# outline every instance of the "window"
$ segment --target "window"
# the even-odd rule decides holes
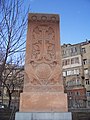
[[[71,70],[71,75],[74,75],[74,70]]]
[[[83,59],[83,63],[84,65],[87,64],[87,59]]]
[[[90,83],[89,79],[84,80],[86,81],[86,85],[89,85]]]
[[[63,50],[63,55],[67,54],[66,53],[66,50]]]
[[[88,74],[89,73],[88,69],[84,69],[84,74]]]
[[[0,92],[0,97],[1,95],[1,90]]]
[[[72,70],[68,70],[63,73],[64,77],[66,74],[67,76],[72,75],[79,75],[79,69],[70,69]]]
[[[69,95],[72,95],[72,92],[69,92]]]
[[[90,91],[87,91],[86,95],[87,93],[87,97],[90,97]]]
[[[79,57],[76,57],[71,59],[71,64],[75,64],[78,63],[79,65]]]
[[[88,101],[88,106],[90,106],[90,101]]]
[[[69,95],[72,95],[72,92],[70,90],[69,92],[67,91],[68,96]]]
[[[75,95],[79,96],[80,94],[81,93],[77,91],[76,93],[75,91]]]
[[[76,47],[72,47],[74,48],[71,48],[71,53],[73,53],[77,52],[77,51]]]
[[[70,70],[68,71],[67,72],[67,77],[69,74],[70,76],[72,71],[70,71]]]
[[[68,80],[66,83],[67,87],[68,85]]]
[[[74,70],[74,74],[77,74],[77,70]]]
[[[73,86],[73,80],[68,81],[70,82],[70,86]]]
[[[70,59],[67,59],[66,61],[66,65],[69,65],[70,63]]]
[[[79,73],[79,69],[74,69],[74,74],[78,75]]]
[[[67,60],[65,60],[65,65],[67,65]]]
[[[74,58],[71,59],[71,64],[74,64]]]
[[[71,81],[68,81],[67,84],[68,87],[71,86]]]
[[[62,62],[62,66],[64,66],[64,59]]]
[[[66,76],[66,71],[64,71],[63,74],[63,76]]]
[[[73,81],[73,85],[76,85],[76,81],[74,79]]]
[[[79,63],[79,58],[77,56],[75,59],[75,63]]]
[[[86,53],[86,49],[84,48],[82,48],[82,52],[85,53]]]
[[[78,78],[76,81],[77,86],[78,85],[82,84],[81,83],[81,82]]]
[[[63,66],[71,64],[70,63],[70,59],[66,59],[64,60],[63,60],[62,64]]]

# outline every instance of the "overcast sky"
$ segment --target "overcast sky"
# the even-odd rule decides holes
[[[82,42],[86,40],[86,39],[90,39],[90,0],[26,0],[25,2],[27,5],[30,1],[30,6],[31,12],[38,13],[55,13],[60,15],[60,33],[61,41],[62,45],[64,43],[68,44],[66,43],[70,43],[72,44]]]

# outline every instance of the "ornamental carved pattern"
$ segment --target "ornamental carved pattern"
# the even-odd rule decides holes
[[[27,73],[31,73],[28,75],[30,79],[30,84],[35,85],[54,85],[59,83],[60,69],[58,63],[56,59],[56,54],[55,37],[55,33],[53,28],[49,26],[49,27],[45,25],[38,25],[40,26],[36,26],[33,30],[32,35],[32,42],[31,57],[30,64],[25,66],[27,67],[26,71]],[[28,71],[29,69],[30,71],[30,72]]]
[[[55,35],[54,31],[51,27],[43,26],[38,26],[33,30],[32,37],[32,59],[34,59],[38,61],[45,60],[46,61],[50,61],[54,59],[55,59],[56,55],[55,50]]]

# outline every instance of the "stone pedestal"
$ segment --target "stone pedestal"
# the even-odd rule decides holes
[[[53,112],[51,111],[58,112],[63,112],[67,111],[67,103],[66,96],[67,98],[66,94],[61,93],[57,92],[32,92],[28,93],[25,93],[21,94],[21,101],[20,105],[21,105],[19,110],[23,112],[38,112],[36,111],[41,112]],[[23,98],[25,99],[22,99]]]
[[[23,112],[19,112],[19,114],[17,111],[15,120],[72,120],[72,116],[70,112],[64,112],[60,113],[50,112],[52,113],[48,112],[47,113],[41,112],[36,113],[38,112],[34,113],[25,112],[27,113]]]

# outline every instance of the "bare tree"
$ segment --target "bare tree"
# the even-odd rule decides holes
[[[3,73],[3,87],[6,88],[8,95],[9,100],[8,103],[9,108],[10,107],[12,100],[12,95],[14,94],[13,98],[14,96],[14,98],[18,97],[20,97],[16,95],[15,92],[19,91],[18,92],[18,95],[19,95],[19,92],[22,90],[24,77],[24,67],[23,66],[19,66],[15,65],[7,64]]]
[[[13,73],[11,79],[8,79],[13,70],[16,69],[16,66],[20,66],[21,63],[22,65],[22,61],[24,58],[25,45],[27,22],[27,17],[29,10],[29,5],[26,9],[23,3],[24,0],[1,0],[0,3],[0,49],[1,47],[0,51],[2,56],[1,57],[2,59],[0,61],[0,80],[2,83],[7,89],[7,90],[9,97],[9,105],[10,107],[11,95],[14,90],[16,77],[18,76],[19,71],[20,71],[23,69],[21,69],[17,72],[14,75]],[[8,75],[7,72],[7,65],[8,67]],[[11,89],[12,87],[12,91]]]

